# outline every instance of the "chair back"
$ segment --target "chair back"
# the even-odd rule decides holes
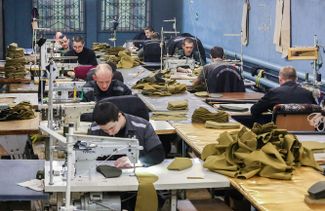
[[[236,66],[225,64],[223,64],[218,66],[209,73],[208,72],[207,83],[208,91],[211,93],[234,92],[245,92],[245,88],[243,79],[239,71]]]
[[[321,112],[322,108],[318,105],[308,104],[279,104],[275,106],[274,106],[272,114],[272,121],[276,124],[278,128],[282,129],[286,129],[290,131],[315,131],[314,127],[310,125],[307,119],[308,115],[315,112]]]
[[[158,40],[152,40],[144,42],[143,51],[143,58],[144,62],[160,62],[161,58],[161,52],[160,41]]]

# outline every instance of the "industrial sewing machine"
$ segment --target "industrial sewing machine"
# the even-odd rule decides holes
[[[45,169],[49,166],[49,171],[45,170],[45,192],[59,192],[54,190],[64,185],[66,186],[65,193],[65,199],[58,193],[53,194],[53,198],[56,202],[54,203],[61,210],[73,210],[77,209],[86,210],[107,210],[107,207],[113,207],[113,210],[120,210],[121,202],[119,197],[115,195],[104,194],[97,185],[100,185],[102,190],[105,189],[102,176],[95,172],[96,166],[104,161],[97,161],[96,159],[101,156],[109,156],[109,158],[113,155],[126,155],[134,166],[132,175],[134,175],[135,169],[135,165],[139,160],[139,153],[143,148],[136,138],[123,138],[96,136],[80,135],[73,134],[73,125],[69,124],[69,132],[66,137],[64,137],[49,128],[44,126],[39,126],[42,132],[49,134],[50,139],[55,139],[59,141],[60,149],[65,149],[67,155],[64,163],[60,163],[53,161],[53,157],[50,158],[49,164],[46,164]],[[71,205],[71,192],[76,192],[83,193],[73,195],[73,202],[74,206]],[[56,147],[51,147],[52,151]],[[106,190],[110,190],[108,186]],[[92,187],[89,189],[86,187]]]
[[[174,71],[176,71],[177,67],[182,67],[187,66],[191,69],[193,70],[195,66],[195,60],[190,58],[182,59],[177,58],[179,57],[166,57],[164,61],[164,68],[167,69]]]
[[[86,113],[91,113],[93,110],[95,106],[95,102],[82,102],[82,103],[75,104],[77,103],[54,104],[53,107],[53,124],[56,129],[62,128],[63,125],[66,125],[70,123],[74,123],[75,127],[75,130],[78,130],[80,126],[80,118],[81,114]],[[48,118],[48,106],[46,105],[39,105],[39,110],[41,111],[42,115],[42,120],[47,120]]]
[[[61,103],[76,102],[80,102],[81,98],[81,95],[77,93],[81,93],[82,91],[83,85],[84,87],[85,82],[73,81],[71,82],[54,82],[53,87],[53,99],[54,103]]]

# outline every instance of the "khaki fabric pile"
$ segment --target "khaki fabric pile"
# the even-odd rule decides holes
[[[93,43],[92,48],[93,50],[97,52],[97,54],[100,54],[100,60],[106,62],[112,62],[117,65],[118,68],[131,68],[140,65],[140,60],[136,57],[131,56],[131,54],[122,47],[112,47],[105,43]]]
[[[229,116],[226,112],[222,111],[215,112],[211,112],[207,109],[202,107],[200,107],[194,111],[192,115],[192,122],[195,123],[205,123],[206,121],[223,122],[228,122],[229,120]]]
[[[0,110],[0,121],[17,120],[22,120],[35,118],[35,116],[32,106],[29,102],[21,102],[15,106],[7,108],[7,109]]]
[[[118,54],[118,58],[119,56],[120,60],[117,65],[117,68],[130,68],[140,65],[140,60],[137,58],[132,57],[129,52],[125,51],[121,51]]]
[[[142,94],[152,96],[170,96],[170,95],[182,93],[186,91],[186,85],[184,84],[179,83],[174,80],[169,79],[167,78],[169,73],[167,72],[161,73],[163,72],[159,72],[159,73],[154,74],[139,80],[132,88],[137,89],[143,89]]]
[[[15,43],[13,43],[8,46],[7,51],[6,61],[4,71],[5,69],[5,74],[6,78],[25,78],[26,72],[27,74],[25,67],[26,60],[24,56],[24,50],[23,48],[19,48],[17,44]]]
[[[167,109],[170,110],[187,110],[188,108],[188,101],[186,100],[176,100],[174,101],[169,101],[168,104]]]
[[[211,144],[206,146],[203,150],[201,157],[204,162],[203,166],[208,169],[231,177],[242,178],[246,179],[256,175],[276,179],[291,179],[294,168],[302,165],[312,167],[318,170],[321,170],[315,160],[311,151],[303,147],[297,139],[295,135],[289,133],[283,129],[277,129],[273,123],[262,125],[255,123],[252,129],[243,128],[238,132],[225,132],[221,134],[217,140],[218,144]]]

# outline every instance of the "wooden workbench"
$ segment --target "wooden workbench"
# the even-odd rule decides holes
[[[300,167],[295,170],[291,180],[280,180],[272,179],[256,176],[252,178],[244,180],[244,179],[229,178],[232,185],[235,188],[243,194],[245,198],[249,200],[256,209],[261,210],[268,210],[273,211],[284,210],[282,211],[291,210],[325,210],[325,205],[309,205],[304,202],[304,198],[307,193],[308,188],[317,181],[325,180],[325,177],[320,172],[308,167]],[[216,143],[216,140],[221,133],[226,130],[217,130],[204,128],[203,124],[173,124],[177,132],[187,144],[200,155],[203,149],[207,144]]]
[[[0,122],[0,135],[9,135],[28,134],[33,134],[38,132],[39,131],[40,113],[36,112],[35,113],[36,117],[32,119],[24,120],[1,121]]]
[[[199,154],[202,152],[204,147],[209,144],[217,143],[217,141],[216,141],[220,134],[226,131],[238,131],[239,129],[226,130],[224,129],[214,129],[206,128],[205,129],[204,124],[191,124],[177,123],[173,123],[172,126],[175,127],[177,133],[193,150]]]

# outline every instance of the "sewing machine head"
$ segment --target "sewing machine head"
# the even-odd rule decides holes
[[[182,59],[180,59],[176,57],[167,57],[164,61],[164,65],[165,69],[174,70],[176,70],[177,67],[183,66],[187,66],[191,69],[194,69],[195,65],[195,60],[190,58]]]
[[[92,112],[95,105],[95,103],[93,102],[83,102],[85,103],[81,103],[75,104],[77,103],[56,104],[53,105],[53,116],[54,128],[60,129],[63,125],[66,125],[70,123],[74,123],[76,132],[79,129],[80,125],[80,118],[81,114],[86,113],[90,113]],[[47,105],[42,105],[38,107],[41,112],[42,116],[42,120],[47,120],[48,118],[47,113],[48,115]]]
[[[64,105],[62,106],[64,111],[63,114],[64,122],[65,124],[74,123],[76,131],[79,128],[80,124],[80,118],[81,114],[86,113],[92,113],[95,106],[95,103],[93,102],[89,102],[87,103],[69,104]]]
[[[86,82],[71,81],[73,82],[55,82],[53,85],[53,98],[55,103],[74,102],[80,102],[80,97],[78,97],[78,92],[79,94],[82,90],[83,86],[85,83]]]
[[[110,137],[100,136],[78,135],[71,135],[74,144],[73,148],[74,158],[74,163],[76,175],[83,174],[89,171],[90,168],[96,166],[96,160],[98,157],[118,155],[124,155],[128,157],[132,164],[136,164],[139,160],[139,152],[144,148],[139,145],[139,141],[135,138],[126,138]]]

